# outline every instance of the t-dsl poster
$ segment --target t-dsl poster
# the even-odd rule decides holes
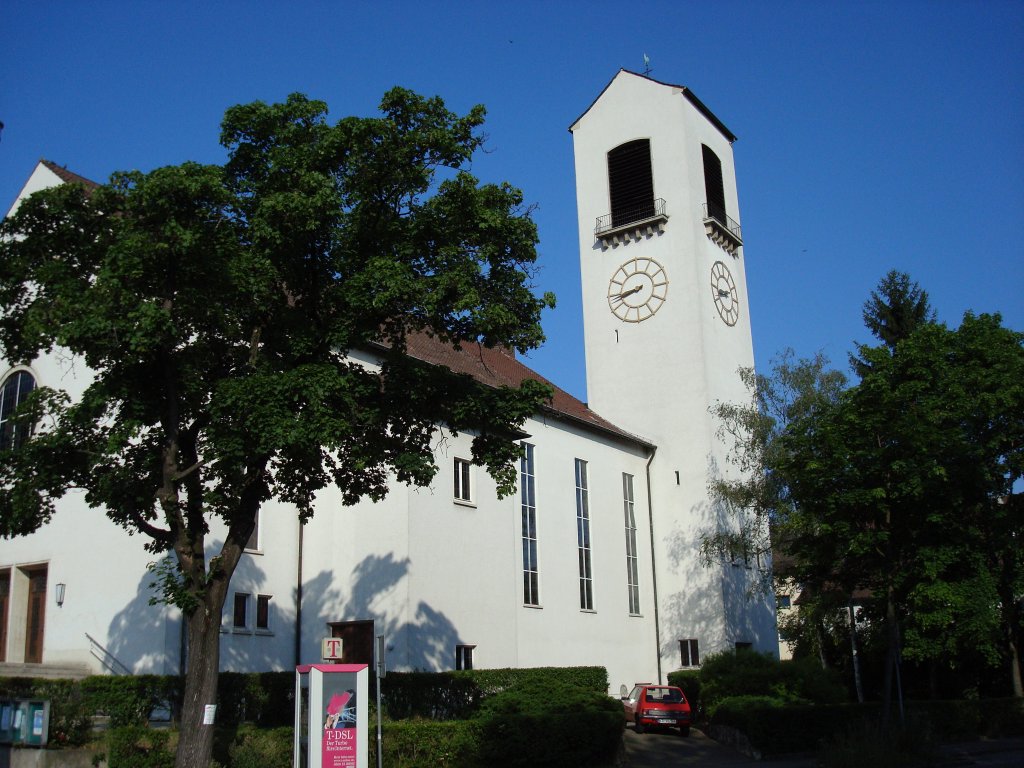
[[[356,726],[356,673],[337,673],[324,676],[323,689],[323,700],[325,708],[323,715],[322,753],[322,768],[357,768],[357,755],[358,733]]]

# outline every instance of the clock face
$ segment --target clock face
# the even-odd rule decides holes
[[[717,261],[711,268],[711,284],[713,299],[720,316],[727,325],[732,326],[736,324],[739,316],[739,302],[737,290],[732,275],[724,263]]]
[[[640,322],[653,316],[666,301],[668,281],[664,268],[655,260],[643,257],[637,257],[621,265],[612,276],[608,288],[608,301],[611,311],[620,319],[626,322]]]

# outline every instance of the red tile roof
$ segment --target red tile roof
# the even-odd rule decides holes
[[[544,412],[557,418],[563,418],[589,428],[597,430],[645,447],[651,447],[651,443],[616,426],[594,412],[586,405],[516,359],[512,350],[497,348],[488,348],[479,343],[463,343],[461,351],[425,334],[415,334],[408,338],[407,351],[412,357],[432,364],[445,366],[454,372],[468,374],[485,385],[496,387],[504,386],[517,387],[526,379],[545,383],[553,389],[553,396]]]
[[[81,184],[89,189],[93,189],[101,185],[98,183],[70,171],[65,167],[45,159],[39,160],[44,166],[55,174],[66,183],[76,183]]]

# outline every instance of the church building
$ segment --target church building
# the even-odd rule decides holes
[[[709,408],[717,402],[747,399],[737,369],[754,364],[732,145],[736,137],[690,90],[621,69],[570,128],[574,143],[588,398],[585,404],[556,387],[553,400],[524,424],[518,494],[499,500],[490,475],[470,462],[470,435],[447,435],[437,443],[438,474],[428,488],[395,484],[384,501],[344,506],[336,489],[320,493],[315,516],[303,526],[287,504],[267,503],[231,583],[221,634],[221,669],[236,671],[282,670],[320,660],[323,638],[341,637],[344,662],[373,662],[377,636],[383,636],[389,670],[411,670],[594,665],[608,668],[611,692],[639,681],[664,681],[669,671],[699,666],[705,655],[744,647],[778,654],[774,601],[750,594],[758,573],[747,563],[700,564],[700,535],[733,523],[708,495],[709,478],[728,471],[727,452]],[[0,675],[178,674],[184,657],[182,623],[177,609],[152,604],[152,554],[73,490],[62,499],[52,520],[31,536],[0,541]],[[81,394],[90,375],[82,362],[58,351],[32,361],[0,360],[0,450],[17,450],[19,439],[9,415],[36,385]],[[419,336],[410,341],[409,354],[498,386],[542,378],[507,351],[467,345],[459,351]],[[89,181],[42,160],[15,202],[44,187]],[[368,366],[379,363],[372,349],[350,353]]]

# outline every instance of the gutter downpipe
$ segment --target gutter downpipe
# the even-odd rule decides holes
[[[302,636],[302,590],[303,568],[303,550],[304,522],[299,518],[298,523],[297,556],[297,573],[295,606],[295,623],[294,660],[295,666],[299,666],[301,662]]]
[[[662,674],[660,632],[659,602],[657,582],[653,510],[651,472],[651,466],[657,451],[657,446],[652,446],[650,457],[646,465],[646,478],[651,554],[652,558],[651,562],[653,591],[656,644],[657,679],[660,686],[662,683]]]

